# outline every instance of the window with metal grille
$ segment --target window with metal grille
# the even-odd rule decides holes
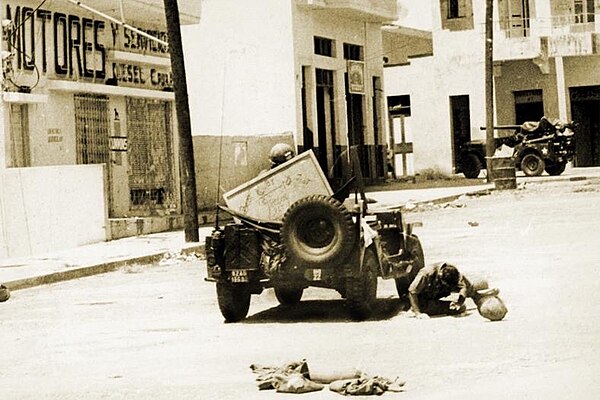
[[[89,164],[108,163],[109,153],[108,139],[110,132],[110,125],[108,103],[108,97],[99,95],[81,94],[74,94],[75,110],[76,143],[77,159],[77,164]]]
[[[157,100],[134,98],[127,98],[127,121],[129,180],[131,205],[145,207],[158,205],[163,206],[174,204],[175,200],[173,194],[173,159],[171,117],[171,103]]]
[[[334,44],[335,42],[331,39],[320,37],[314,36],[314,54],[330,57],[335,57],[335,48]]]

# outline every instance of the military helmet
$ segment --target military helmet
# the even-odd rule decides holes
[[[493,295],[489,295],[484,297],[477,302],[478,310],[481,316],[491,321],[497,321],[502,320],[508,311],[503,301],[497,296]]]
[[[273,166],[281,164],[291,159],[295,156],[295,152],[293,148],[289,145],[285,143],[276,143],[271,149],[269,153],[269,158]]]

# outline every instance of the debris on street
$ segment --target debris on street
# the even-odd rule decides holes
[[[198,259],[198,257],[195,253],[191,254],[184,254],[181,252],[167,252],[158,263],[162,266],[166,265],[175,264],[182,262],[194,261]]]
[[[370,376],[353,368],[333,371],[315,371],[311,373],[306,360],[301,360],[287,363],[280,367],[264,366],[254,364],[250,365],[251,371],[257,375],[256,381],[259,390],[273,389],[281,393],[305,393],[322,390],[328,384],[330,390],[345,395],[380,395],[387,391],[394,392],[404,392],[405,381],[401,381],[397,376],[394,380],[378,376]]]

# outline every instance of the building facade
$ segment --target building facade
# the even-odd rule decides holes
[[[600,31],[600,4],[593,0],[499,0],[494,2],[493,33],[494,56],[495,124],[518,124],[544,116],[579,122],[576,156],[574,166],[600,166],[600,48],[598,40]],[[403,121],[403,133],[411,139],[414,161],[410,167],[416,172],[428,168],[437,168],[451,174],[456,170],[458,150],[465,141],[485,138],[485,132],[479,128],[485,125],[485,2],[466,0],[433,0],[432,42],[433,54],[428,57],[411,59],[408,64],[386,68],[384,73],[389,106],[404,105],[402,112],[391,111]],[[400,141],[399,132],[395,132],[395,139]]]
[[[3,174],[20,174],[24,176],[42,170],[44,176],[60,175],[63,168],[71,166],[102,166],[101,184],[93,187],[103,187],[98,196],[104,198],[106,220],[102,222],[106,239],[168,229],[177,223],[181,210],[177,130],[175,121],[174,98],[164,9],[161,2],[145,0],[103,0],[91,2],[6,0],[2,2],[2,65],[3,69],[0,135],[0,158]],[[179,1],[181,24],[197,23],[199,19],[199,1]],[[50,213],[39,214],[35,222],[54,225],[61,235],[70,235]],[[6,207],[15,194],[4,192],[2,205],[4,221],[17,217],[14,210]],[[55,196],[44,193],[44,188],[37,187],[36,194],[51,204]],[[67,181],[62,192],[85,190],[87,186],[71,187]],[[16,227],[5,225],[4,236],[12,236]],[[81,210],[71,208],[72,217],[76,219]],[[53,190],[49,185],[45,188],[49,193]]]
[[[195,68],[199,73],[189,79],[193,131],[196,148],[201,152],[196,154],[199,207],[204,208],[215,206],[217,184],[224,190],[230,189],[254,176],[268,164],[269,144],[282,140],[292,142],[298,151],[313,150],[327,176],[333,180],[341,176],[339,158],[350,145],[359,150],[363,175],[374,180],[385,177],[385,114],[383,90],[383,62],[381,24],[397,19],[396,0],[257,0],[240,2],[231,0],[203,0],[201,24],[186,29],[185,36],[188,75]],[[218,172],[215,165],[223,165]]]

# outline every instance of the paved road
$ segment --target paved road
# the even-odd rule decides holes
[[[214,285],[204,282],[204,262],[175,260],[155,267],[138,267],[68,282],[16,292],[10,302],[0,304],[1,357],[0,380],[3,398],[12,399],[241,399],[278,398],[284,395],[257,391],[249,364],[278,365],[303,358],[319,369],[355,367],[369,373],[391,377],[399,376],[408,382],[404,393],[385,396],[404,399],[525,398],[537,399],[600,398],[600,349],[598,345],[600,306],[600,236],[596,233],[600,222],[600,183],[596,181],[527,184],[525,189],[463,199],[447,207],[437,206],[405,214],[406,220],[421,220],[425,225],[418,229],[428,262],[443,260],[456,263],[468,274],[485,274],[501,291],[510,311],[503,322],[486,322],[475,311],[463,318],[438,318],[425,321],[405,317],[399,307],[393,282],[380,281],[378,309],[373,319],[359,323],[348,320],[344,305],[335,292],[311,288],[298,308],[287,310],[279,307],[271,290],[253,298],[247,322],[224,325],[215,302]],[[309,399],[340,398],[337,394],[326,391],[302,396]]]

